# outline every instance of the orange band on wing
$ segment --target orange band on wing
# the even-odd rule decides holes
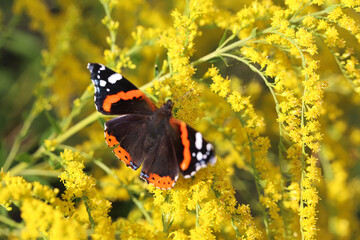
[[[112,104],[117,102],[121,100],[130,100],[134,98],[138,98],[138,100],[145,100],[151,108],[151,109],[155,111],[156,110],[156,106],[155,105],[142,91],[138,90],[131,90],[127,92],[124,92],[122,91],[116,94],[112,95],[108,95],[105,99],[102,106],[104,111],[109,112],[110,112]]]
[[[184,148],[183,152],[183,156],[184,158],[180,165],[180,167],[183,171],[187,170],[190,164],[191,160],[190,147],[190,143],[188,137],[188,132],[187,127],[185,122],[180,121],[180,125],[181,137],[182,144]]]
[[[121,91],[116,94],[112,95],[108,95],[105,99],[102,106],[104,111],[109,112],[110,112],[112,104],[117,102],[121,100],[130,100],[134,98],[138,98],[141,100],[145,98],[145,97],[144,93],[139,90],[131,90],[127,92],[125,92]]]
[[[105,132],[105,140],[106,142],[109,147],[113,147],[119,143],[115,137],[111,135],[110,136],[106,130]]]
[[[109,147],[113,147],[117,145],[118,145],[113,151],[118,158],[123,161],[126,165],[130,165],[131,157],[129,153],[119,145],[118,146],[119,142],[113,135],[108,134],[107,130],[106,132],[105,130],[105,138],[106,142]]]
[[[113,150],[116,156],[127,165],[130,165],[131,157],[129,153],[119,145]]]
[[[149,174],[149,178],[147,179],[148,183],[149,183],[155,186],[156,187],[163,189],[168,189],[172,188],[175,182],[176,181],[169,176],[164,176],[162,177],[154,173],[150,173],[152,174]]]

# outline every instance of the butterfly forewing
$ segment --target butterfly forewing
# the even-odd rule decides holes
[[[94,99],[97,110],[102,113],[108,115],[135,114],[139,114],[148,115],[153,113],[156,109],[155,105],[153,103],[146,95],[119,73],[117,73],[101,64],[93,63],[89,63],[88,68],[91,74],[91,79],[94,85],[95,91],[95,95]]]

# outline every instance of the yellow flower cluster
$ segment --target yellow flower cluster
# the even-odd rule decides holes
[[[257,228],[251,215],[248,206],[244,205],[237,205],[234,194],[234,190],[227,175],[226,166],[221,163],[217,163],[215,168],[211,167],[200,170],[192,180],[179,179],[173,191],[162,191],[149,185],[148,190],[154,194],[154,205],[160,208],[164,215],[171,215],[172,230],[169,235],[174,235],[176,239],[188,239],[186,234],[182,232],[180,227],[186,225],[190,228],[189,239],[214,239],[217,233],[224,231],[231,233],[231,229],[222,229],[223,223],[232,224],[239,234],[248,239],[261,239],[261,233]]]
[[[9,176],[9,174],[1,173],[0,178],[1,185],[0,186],[0,204],[5,207],[10,211],[11,209],[10,204],[14,204],[20,208],[22,218],[26,226],[21,231],[21,239],[36,239],[44,236],[53,239],[86,239],[86,234],[84,226],[80,223],[72,216],[70,216],[70,211],[66,211],[73,207],[55,196],[59,193],[58,189],[52,189],[37,182],[30,183],[25,181],[22,177]]]
[[[87,175],[83,172],[84,166],[81,156],[78,152],[74,152],[66,149],[61,155],[61,157],[65,166],[65,171],[60,176],[61,181],[65,184],[66,189],[62,197],[65,200],[70,203],[77,198],[81,198],[84,202],[87,208],[89,218],[92,223],[95,232],[92,234],[92,238],[97,239],[114,239],[115,228],[108,214],[112,205],[108,200],[104,199],[102,195],[95,187],[95,179],[92,177]]]

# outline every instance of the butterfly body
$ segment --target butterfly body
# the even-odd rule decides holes
[[[177,180],[180,172],[186,178],[191,177],[200,169],[216,162],[213,146],[204,139],[201,134],[180,120],[173,118],[172,113],[173,104],[170,99],[158,109],[151,100],[124,77],[101,64],[92,63],[88,65],[94,85],[95,89],[94,99],[97,110],[102,113],[108,115],[122,115],[114,118],[105,123],[105,139],[108,146],[112,148],[115,155],[129,167],[135,170],[142,166],[140,177],[150,184],[162,189],[168,189],[172,188]]]

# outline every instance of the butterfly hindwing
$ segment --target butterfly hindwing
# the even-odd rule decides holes
[[[143,148],[143,144],[146,134],[147,124],[149,120],[149,116],[145,115],[134,114],[130,114],[112,119],[105,123],[105,139],[109,147],[114,147],[113,151],[117,157],[125,163],[129,167],[135,170],[139,168],[145,158],[146,154]]]
[[[140,90],[119,73],[117,73],[101,64],[93,63],[89,63],[88,68],[91,74],[91,79],[95,88],[95,95],[94,99],[97,110],[102,113],[108,115],[137,114],[151,115],[156,109],[154,103]]]
[[[142,171],[140,177],[150,184],[151,184],[158,188],[163,189],[169,189],[173,187],[178,178],[179,173],[179,169],[177,157],[178,143],[174,140],[177,139],[176,133],[170,126],[166,126],[163,132],[160,133],[157,139],[158,143],[156,147],[153,149],[155,154],[150,154],[151,157],[147,157],[143,164]]]
[[[189,126],[185,122],[172,118],[171,117],[170,122],[171,126],[179,133],[181,145],[178,148],[177,155],[180,171],[185,178],[189,178],[192,176],[194,176],[197,171],[205,167],[209,164],[213,165],[216,163],[216,159],[213,145],[205,140],[200,132],[198,132]]]

